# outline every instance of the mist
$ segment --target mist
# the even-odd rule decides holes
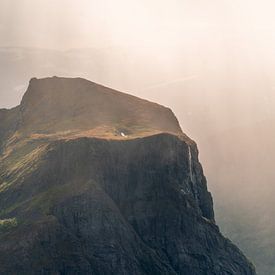
[[[275,7],[274,1],[242,0],[238,1],[220,0],[204,1],[200,0],[188,1],[128,1],[120,0],[116,1],[28,0],[0,0],[0,108],[9,108],[18,105],[31,77],[62,76],[83,77],[95,82],[160,103],[171,108],[179,118],[182,130],[198,143],[200,156],[208,181],[208,186],[214,197],[216,219],[223,232],[235,242],[256,265],[259,274],[274,274],[275,250],[275,220],[272,200],[275,194],[275,174],[272,166],[275,160],[275,131],[274,127],[275,113],[275,20],[273,12]]]

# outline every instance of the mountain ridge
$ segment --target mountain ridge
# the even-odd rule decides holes
[[[107,138],[131,138],[164,132],[185,136],[182,132],[178,121],[172,111],[168,108],[134,96],[128,95],[84,79],[80,78],[66,78],[52,77],[50,78],[38,79],[34,78],[30,80],[29,86],[21,101],[20,105],[9,110],[2,110],[4,125],[9,113],[18,112],[17,117],[17,121],[13,123],[9,121],[7,124],[16,124],[17,132],[26,135],[53,136],[59,133],[58,136],[92,136]]]
[[[113,92],[96,84],[91,85],[78,79],[69,79],[51,78],[44,81],[33,79],[27,94],[46,91],[46,98],[40,95],[33,101],[24,97],[20,106],[4,113],[0,127],[1,148],[0,157],[0,273],[9,274],[171,274],[217,275],[234,274],[255,275],[254,268],[240,251],[228,240],[223,237],[215,223],[212,197],[208,190],[202,167],[198,159],[198,151],[196,143],[183,134],[177,120],[171,110],[149,102],[122,95],[114,99]],[[70,93],[70,98],[63,98],[63,93]],[[61,96],[56,96],[56,91],[60,91]]]

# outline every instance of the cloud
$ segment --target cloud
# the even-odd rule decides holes
[[[179,83],[180,83],[192,80],[198,78],[198,75],[189,75],[184,77],[171,80],[164,82],[157,83],[153,85],[148,86],[142,89],[141,91],[145,91],[155,89],[160,88],[174,84]]]

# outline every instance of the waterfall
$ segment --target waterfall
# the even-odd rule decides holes
[[[192,155],[190,145],[188,145],[188,149],[189,163],[189,170],[191,182],[193,183],[193,174],[192,159]]]

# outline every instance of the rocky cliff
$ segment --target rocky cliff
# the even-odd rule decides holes
[[[254,268],[237,248],[227,239],[221,235],[215,223],[211,195],[207,190],[206,181],[199,161],[196,144],[184,134],[171,110],[160,105],[115,91],[83,79],[54,78],[32,79],[20,105],[12,110],[0,110],[0,266],[0,274],[174,274],[191,275],[255,274]]]

